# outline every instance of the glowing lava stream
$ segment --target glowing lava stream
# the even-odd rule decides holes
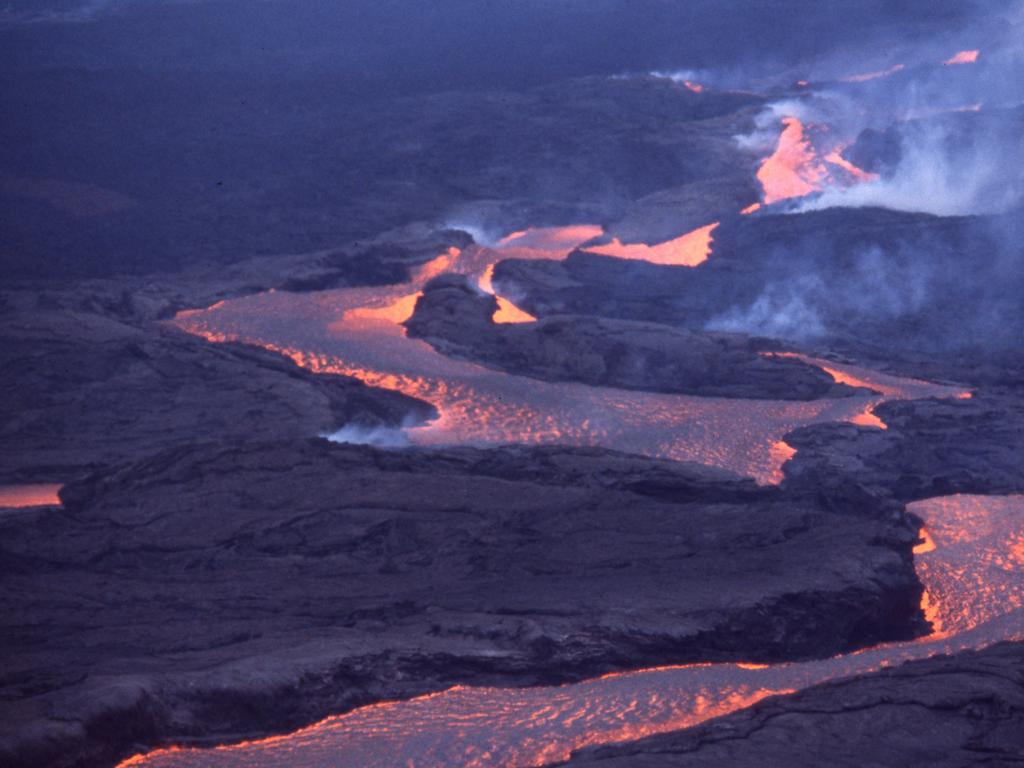
[[[783,121],[783,129],[774,153],[763,160],[756,174],[763,188],[765,205],[794,197],[802,197],[822,189],[829,173],[817,156],[814,147],[806,136],[803,123],[795,117],[785,117]]]
[[[494,249],[454,250],[423,266],[410,285],[347,289],[311,294],[268,293],[224,302],[204,312],[183,313],[174,321],[182,328],[213,341],[239,340],[279,351],[310,370],[347,375],[430,402],[439,410],[440,418],[424,426],[405,430],[408,440],[419,445],[533,443],[597,445],[650,456],[692,461],[723,467],[770,484],[781,480],[781,466],[792,454],[781,441],[786,433],[805,424],[826,421],[853,421],[882,400],[957,396],[957,389],[828,363],[882,394],[802,402],[692,397],[547,382],[511,375],[441,355],[423,341],[407,338],[400,323],[410,315],[423,282],[441,269],[473,276],[489,287],[488,268],[500,258],[564,258],[577,244],[593,238],[595,228],[577,227],[516,233]]]
[[[842,186],[877,181],[879,175],[867,172],[853,164],[842,155],[845,144],[834,145],[822,158],[808,134],[808,128],[796,117],[790,116],[782,119],[783,128],[773,153],[762,161],[756,175],[762,186],[764,203],[769,205],[782,200],[803,197],[824,190],[830,183]],[[740,214],[749,214],[761,207],[755,204],[742,210]],[[841,175],[837,178],[829,166],[841,169],[845,174],[845,178]]]
[[[700,664],[617,673],[584,682],[555,687],[512,689],[458,686],[437,694],[360,708],[287,735],[210,749],[163,749],[121,764],[154,768],[216,768],[290,766],[301,768],[364,768],[468,766],[474,768],[539,766],[568,758],[571,751],[586,746],[629,740],[687,727],[749,706],[758,700],[838,678],[865,673],[908,660],[1024,638],[1024,496],[996,497],[954,496],[913,503],[909,509],[926,521],[931,547],[920,545],[916,557],[918,572],[931,603],[924,607],[943,631],[917,641],[891,644],[819,661],[778,665]]]
[[[611,243],[586,247],[589,252],[612,256],[619,258],[642,260],[661,265],[696,266],[706,260],[711,253],[712,233],[720,222],[714,222],[675,239],[653,246],[642,244],[624,244],[616,237]]]
[[[20,485],[0,486],[0,509],[30,508],[44,506],[60,506],[61,504],[58,493],[62,486],[61,484],[33,484],[31,485]]]

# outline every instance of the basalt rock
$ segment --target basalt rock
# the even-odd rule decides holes
[[[807,426],[786,435],[786,442],[797,450],[796,456],[784,465],[785,487],[815,493],[831,493],[843,486],[853,486],[906,501],[959,493],[1007,494],[1024,492],[1024,404],[1018,392],[981,389],[970,399],[893,401],[878,406],[874,412],[889,427],[885,430],[832,423]]]
[[[496,324],[490,319],[497,308],[496,299],[471,287],[461,275],[442,276],[430,282],[417,302],[414,315],[405,323],[411,336],[423,338],[442,353],[479,362],[515,374],[526,375],[550,381],[575,381],[592,385],[716,397],[803,400],[859,394],[865,390],[835,383],[827,372],[796,359],[765,356],[767,342],[737,334],[694,332],[656,324],[578,316],[556,316],[525,324]]]
[[[0,760],[6,765],[106,765],[135,750],[171,741],[198,741],[289,729],[365,703],[437,690],[458,682],[523,685],[573,680],[610,670],[662,663],[737,659],[769,661],[826,656],[862,645],[912,636],[924,630],[911,554],[917,530],[904,516],[883,506],[864,516],[828,511],[809,496],[793,496],[723,472],[594,449],[392,450],[301,441],[187,444],[64,488],[64,508],[0,516],[0,599],[5,661],[0,677]]]
[[[206,439],[240,439],[316,436],[352,422],[368,425],[397,425],[408,419],[424,420],[435,415],[431,405],[393,392],[375,389],[347,377],[313,375],[277,354],[235,344],[213,344],[168,327],[151,324],[134,325],[93,311],[40,306],[46,297],[36,299],[33,306],[0,313],[0,450],[0,482],[63,482],[98,468],[136,459],[178,443]]]
[[[816,686],[793,695],[765,700],[753,707],[685,731],[652,737],[629,744],[581,751],[564,765],[600,768],[693,768],[700,766],[782,766],[815,768],[826,765],[844,768],[917,766],[923,765],[952,768],[1019,765],[1024,753],[1024,643],[1004,643],[988,649],[919,661],[850,680]]]

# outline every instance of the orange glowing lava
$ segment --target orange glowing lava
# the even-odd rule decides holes
[[[497,296],[498,308],[492,317],[492,321],[499,324],[513,324],[534,322],[537,318],[519,308],[503,297]]]
[[[676,266],[695,266],[707,260],[712,250],[712,233],[720,222],[715,222],[683,235],[678,238],[655,245],[639,244],[623,244],[618,238],[614,238],[611,243],[586,247],[589,252],[612,256],[623,259],[641,260],[656,264]]]
[[[536,318],[518,307],[508,299],[497,294],[493,285],[493,275],[495,264],[490,263],[478,280],[478,285],[484,292],[495,296],[498,304],[498,308],[492,317],[492,321],[498,324],[510,324],[534,322]]]
[[[347,319],[358,320],[356,319],[383,321],[401,325],[413,315],[417,301],[422,295],[421,291],[404,295],[381,306],[360,307],[348,311],[345,316]]]
[[[61,484],[29,484],[27,485],[20,485],[0,486],[0,508],[26,508],[44,506],[60,506],[61,504],[58,493],[62,486]]]
[[[844,158],[842,155],[842,148],[837,148],[825,156],[825,161],[841,168],[849,174],[858,182],[868,182],[877,181],[879,178],[878,174],[868,172],[863,170]]]
[[[922,541],[913,548],[913,552],[915,555],[928,553],[936,550],[936,546],[934,542],[931,538],[926,528],[922,527],[919,532],[919,535]]]
[[[461,254],[461,250],[455,247],[450,247],[447,252],[441,254],[420,267],[414,275],[413,282],[418,283],[424,283],[434,278],[451,270],[452,266]]]
[[[892,396],[897,395],[899,390],[899,386],[888,386],[880,383],[878,379],[874,379],[870,382],[865,379],[853,374],[848,370],[841,370],[837,367],[832,367],[820,361],[801,355],[795,356],[809,363],[818,365],[823,371],[831,376],[837,383],[857,388],[873,389],[884,395]]]
[[[688,80],[684,80],[683,83],[686,88],[695,93],[700,94],[705,90],[703,85]]]
[[[764,189],[764,204],[771,204],[785,199],[805,196],[822,189],[828,176],[828,171],[819,159],[810,141],[806,136],[803,123],[795,117],[787,117],[782,120],[783,128],[774,153],[762,161],[756,175]]]
[[[806,424],[825,421],[849,421],[888,398],[954,397],[960,390],[805,357],[805,362],[827,368],[834,376],[880,393],[802,402],[749,401],[630,391],[516,377],[443,355],[421,340],[409,339],[400,323],[409,314],[419,290],[415,283],[396,286],[342,289],[313,294],[267,293],[230,301],[211,311],[177,317],[177,326],[212,341],[242,341],[282,353],[314,372],[352,376],[369,385],[392,390],[432,403],[441,416],[427,425],[406,430],[409,441],[420,445],[542,443],[597,445],[640,454],[702,463],[727,468],[767,484],[782,480],[781,465],[793,455],[782,439],[787,432]],[[500,258],[523,252],[516,243],[531,239],[530,257],[541,258],[535,247],[551,234],[521,236],[501,250],[467,248],[452,265],[452,270],[487,283],[488,267]],[[566,251],[561,246],[547,258],[564,258]],[[509,309],[503,318],[527,320]]]
[[[756,202],[744,208],[740,211],[741,215],[748,215],[753,213],[759,210],[762,206],[761,202]]]
[[[783,465],[795,456],[798,451],[783,440],[778,440],[772,443],[770,450],[770,455],[774,463],[777,468],[773,474],[772,481],[779,484],[784,478]]]
[[[871,427],[885,430],[889,427],[874,413],[871,405],[866,410],[850,419],[850,423],[860,426]]]
[[[943,63],[947,66],[970,64],[975,63],[978,59],[980,52],[979,50],[962,50]]]
[[[498,244],[498,248],[523,248],[538,249],[546,251],[563,251],[568,252],[582,243],[603,235],[603,228],[597,225],[582,224],[559,227],[551,227],[535,228],[514,232],[503,238]]]
[[[479,288],[486,293],[494,295],[493,278],[495,264],[491,263],[487,267],[479,279],[478,284]]]
[[[874,71],[867,73],[853,75],[840,78],[842,82],[856,83],[860,83],[890,76],[906,68],[906,64],[897,64],[884,70]]]

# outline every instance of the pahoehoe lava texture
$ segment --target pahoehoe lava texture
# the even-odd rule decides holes
[[[862,645],[911,636],[924,630],[911,554],[917,530],[895,504],[870,501],[848,509],[815,495],[788,494],[721,471],[592,449],[532,448],[385,451],[309,440],[184,445],[64,488],[65,508],[0,517],[0,593],[6,658],[0,684],[0,756],[9,765],[101,765],[142,745],[288,729],[367,702],[414,695],[463,681],[523,685],[575,679],[613,669],[668,662],[818,658]]]
[[[1005,767],[1020,765],[1024,755],[1024,643],[1005,643],[983,650],[915,662],[862,677],[817,686],[790,696],[768,699],[742,711],[685,731],[657,736],[629,744],[582,751],[564,765],[609,768],[692,768],[699,766],[769,766],[862,768],[866,766],[929,766],[951,768],[983,765]]]
[[[836,383],[827,373],[798,359],[770,357],[760,353],[779,346],[766,340],[735,334],[695,332],[657,324],[581,316],[555,316],[528,324],[495,324],[490,320],[497,306],[494,297],[479,293],[461,275],[440,276],[429,283],[417,303],[414,315],[405,323],[410,336],[423,338],[442,353],[473,360],[512,373],[554,381],[575,381],[593,385],[718,397],[802,400],[851,395],[866,391]]]

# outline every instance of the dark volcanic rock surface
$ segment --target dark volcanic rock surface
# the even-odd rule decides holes
[[[843,768],[923,766],[954,768],[970,766],[1019,766],[1024,760],[1024,643],[1006,643],[981,651],[919,661],[858,678],[814,687],[793,695],[765,700],[754,707],[685,731],[652,737],[634,743],[582,751],[565,765],[601,768],[695,768],[701,766],[818,768],[825,765]]]
[[[0,582],[5,662],[0,679],[1,762],[20,765],[101,764],[139,744],[288,728],[370,701],[432,691],[458,681],[533,685],[655,663],[722,659],[769,660],[829,655],[858,645],[909,636],[923,629],[911,552],[917,532],[891,504],[863,505],[859,514],[827,510],[819,497],[790,495],[716,470],[586,449],[388,451],[311,441],[188,444],[64,489],[65,508],[0,517]]]
[[[0,266],[7,275],[23,277],[124,275],[234,262],[256,255],[318,251],[414,221],[443,219],[461,206],[484,200],[518,200],[569,209],[572,221],[585,212],[607,222],[652,193],[686,184],[734,179],[720,199],[732,209],[732,198],[749,199],[750,176],[738,180],[738,168],[754,167],[757,158],[738,147],[732,136],[749,131],[763,98],[749,93],[694,93],[666,79],[587,77],[533,88],[476,90],[358,99],[355,107],[349,78],[333,79],[329,89],[303,65],[301,77],[253,77],[246,67],[229,73],[216,64],[209,72],[190,67],[175,78],[133,67],[126,71],[67,70],[50,66],[40,73],[0,74],[0,86],[20,107],[0,128],[0,204],[5,212],[5,236],[0,243]],[[123,119],[96,119],[97,102]],[[525,217],[500,223],[516,229],[537,223]],[[65,163],[53,153],[56,146],[73,147]],[[75,99],[55,99],[53,94],[70,92]]]
[[[580,316],[555,316],[527,324],[497,324],[490,320],[497,306],[494,297],[478,292],[462,276],[452,275],[433,279],[417,302],[414,315],[405,323],[410,336],[423,338],[442,353],[477,361],[508,372],[553,381],[577,381],[592,385],[720,397],[802,400],[850,395],[863,391],[840,384],[819,368],[791,358],[769,357],[762,354],[768,343],[740,335],[694,332],[656,324]]]
[[[905,501],[959,493],[1007,494],[1024,492],[1024,401],[1019,392],[982,389],[970,399],[899,401],[887,402],[875,408],[875,412],[889,427],[885,430],[859,427],[851,424],[826,423],[801,428],[785,436],[788,444],[797,449],[796,456],[784,465],[786,487],[829,490],[833,495],[839,487],[853,484]]]
[[[313,375],[277,354],[235,344],[215,345],[168,327],[140,327],[92,312],[37,307],[0,313],[0,461],[0,482],[64,482],[95,468],[137,459],[177,443],[208,439],[246,439],[316,436],[353,421],[369,425],[397,425],[407,418],[429,419],[435,412],[428,404],[388,391],[371,388],[349,377]]]

